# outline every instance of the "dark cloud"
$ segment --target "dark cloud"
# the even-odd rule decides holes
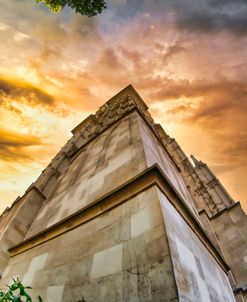
[[[32,104],[40,104],[46,106],[50,106],[54,105],[54,98],[50,95],[44,91],[39,88],[32,85],[28,83],[18,81],[14,81],[1,77],[0,80],[0,99],[2,104],[4,101],[4,97],[12,98],[14,99],[23,97],[28,102]]]
[[[31,160],[32,158],[32,153],[26,148],[29,147],[41,145],[42,145],[42,142],[40,138],[34,136],[23,134],[18,133],[3,129],[0,129],[0,159],[7,161],[16,161]]]
[[[97,18],[89,18],[85,16],[79,15],[77,15],[72,18],[70,23],[69,23],[67,35],[78,35],[79,38],[84,40],[85,39],[100,39],[99,28],[99,23]]]
[[[193,0],[191,5],[184,6],[182,3],[182,7],[178,7],[175,16],[175,24],[179,29],[197,32],[208,33],[223,31],[230,32],[239,36],[246,35],[247,33],[247,2],[240,0],[232,2],[233,1],[223,0],[219,1],[213,0],[208,0],[207,2],[201,1],[194,2]]]
[[[192,98],[213,95],[217,96],[222,95],[226,95],[228,100],[230,96],[234,99],[239,102],[239,99],[246,98],[247,93],[246,82],[224,80],[216,82],[210,82],[207,80],[202,80],[190,81],[186,79],[184,80],[175,80],[164,78],[162,81],[162,88],[157,89],[156,91],[151,94],[151,96],[159,100],[174,99],[183,98],[181,97]]]
[[[246,5],[246,0],[233,0],[235,1],[229,0],[207,0],[207,3],[212,6],[220,6],[229,4],[233,5],[231,4],[237,5],[242,4]]]
[[[233,16],[222,12],[216,13],[214,12],[192,11],[187,14],[180,15],[177,20],[177,24],[180,29],[185,29],[193,31],[204,32],[213,32],[225,30],[239,35],[247,35],[247,23],[246,12]]]
[[[247,157],[246,153],[247,147],[247,136],[246,132],[247,126],[247,100],[246,85],[242,84],[226,83],[225,85],[221,85],[220,89],[215,90],[213,94],[205,94],[200,103],[189,111],[189,115],[184,119],[184,123],[188,123],[194,127],[203,131],[203,136],[210,138],[212,142],[211,149],[215,154],[219,162],[224,163],[228,165],[246,167]]]
[[[118,57],[114,49],[109,47],[109,48],[104,49],[99,60],[99,64],[104,68],[104,67],[112,69],[122,69],[123,67],[123,66]]]
[[[35,56],[35,58],[30,59],[29,66],[30,64],[30,67],[38,72],[42,66],[44,64],[50,59],[54,61],[55,60],[60,58],[61,56],[61,51],[60,47],[56,47],[53,45],[52,47],[52,44],[48,45],[45,44],[43,48],[40,49],[40,54]]]
[[[163,57],[163,63],[165,63],[169,62],[170,59],[180,53],[185,51],[186,50],[184,46],[183,47],[180,43],[176,43],[178,44],[171,45],[166,49],[164,54]]]
[[[170,108],[165,112],[172,115],[183,124],[197,131],[197,135],[202,141],[206,141],[208,150],[207,155],[214,159],[215,163],[221,163],[216,168],[217,173],[235,173],[236,168],[247,169],[247,136],[246,132],[247,126],[247,87],[246,82],[225,80],[210,82],[208,80],[192,81],[185,80],[181,81],[167,80],[162,89],[153,94],[154,100],[157,99],[164,101],[170,106],[169,100],[174,101],[174,106]],[[203,149],[199,151],[203,154]],[[186,97],[186,101],[182,100]],[[193,143],[191,147],[193,150]]]
[[[229,126],[234,119],[240,123],[237,123],[243,127],[243,122],[247,127],[247,91],[245,83],[235,83],[227,82],[212,86],[212,91],[205,91],[203,95],[204,102],[195,110],[192,119],[196,122],[204,120],[208,122],[213,122],[213,118],[217,120],[222,119],[222,122],[226,123],[227,121]]]
[[[118,49],[118,53],[120,53],[122,57],[128,61],[129,65],[130,68],[134,68],[136,70],[142,68],[144,62],[143,61],[143,56],[141,52],[137,50],[131,49],[121,46],[119,46]]]
[[[191,31],[209,33],[219,31],[228,31],[238,35],[247,35],[247,17],[246,19],[247,11],[247,0],[238,0],[234,1],[230,0],[158,0],[154,1],[146,0],[127,0],[120,6],[110,6],[110,8],[118,18],[122,19],[123,17],[127,20],[139,14],[149,14],[152,20],[155,16],[156,20],[160,17],[169,22],[171,16],[173,15],[176,26],[180,29]]]
[[[123,44],[125,43],[111,47],[102,48],[99,53],[97,61],[93,62],[89,62],[88,67],[90,71],[90,74],[94,74],[94,78],[91,79],[96,82],[100,82],[108,87],[113,87],[117,90],[119,87],[123,87],[127,85],[131,82],[137,89],[146,89],[158,90],[164,83],[167,79],[164,80],[159,74],[160,70],[164,69],[164,66],[176,60],[177,56],[186,51],[186,48],[182,42],[174,42],[170,45],[164,45],[160,43],[156,43],[151,51],[148,45],[147,49],[146,46],[140,45],[140,48],[130,48]],[[157,74],[154,73],[157,69]]]
[[[167,110],[166,113],[174,115],[175,114],[179,113],[188,112],[188,110],[191,110],[191,108],[190,104],[182,104],[184,105],[179,105]]]

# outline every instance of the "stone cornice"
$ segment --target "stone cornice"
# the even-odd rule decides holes
[[[33,236],[25,240],[19,244],[9,249],[11,256],[12,257],[25,251],[31,249],[63,234],[79,226],[126,201],[152,186],[156,185],[166,196],[196,234],[215,259],[226,272],[229,268],[208,237],[200,224],[190,209],[179,195],[170,181],[161,170],[157,164],[156,164],[136,176],[104,196],[96,200],[85,208],[77,212],[56,224]]]
[[[206,214],[209,220],[212,220],[219,217],[220,216],[224,213],[225,213],[238,206],[242,207],[241,206],[241,203],[238,201],[228,207],[225,208],[215,214],[211,216],[209,216],[207,212],[204,210],[206,209],[203,209],[197,213],[200,215],[202,213],[206,213]]]

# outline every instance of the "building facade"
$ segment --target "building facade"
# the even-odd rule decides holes
[[[220,302],[247,301],[247,218],[239,203],[233,200],[206,164],[193,157],[189,159],[175,140],[167,135],[160,125],[154,123],[147,106],[132,86],[128,86],[104,104],[95,114],[91,115],[71,131],[73,135],[35,182],[0,217],[0,288],[9,283],[12,277],[18,276],[24,284],[33,286],[31,293],[32,297],[39,295],[47,302],[144,301],[185,301]]]

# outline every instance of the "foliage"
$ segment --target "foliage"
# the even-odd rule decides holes
[[[21,302],[25,301],[28,302],[32,302],[32,299],[26,291],[26,289],[31,289],[31,287],[29,286],[24,286],[17,277],[16,281],[13,277],[13,284],[7,287],[9,288],[8,292],[4,293],[5,292],[0,291],[0,302]],[[38,295],[37,300],[38,302],[42,302],[42,298],[39,296]],[[24,298],[24,300],[21,299]]]
[[[71,8],[75,10],[76,12],[86,16],[91,17],[96,15],[102,12],[106,7],[106,5],[105,0],[36,0],[36,2],[44,2],[53,12],[57,13],[67,5]]]

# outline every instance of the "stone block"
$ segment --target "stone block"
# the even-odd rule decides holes
[[[171,260],[169,254],[158,262],[152,264],[150,268],[149,275],[150,281],[151,297],[151,301],[156,302],[171,301],[177,297],[177,292],[173,271]]]
[[[94,255],[92,268],[90,276],[91,279],[93,279],[109,275],[118,273],[121,271],[122,267],[122,244],[119,244],[98,252]]]
[[[64,285],[59,285],[61,286],[49,286],[47,289],[46,297],[45,301],[48,302],[62,302],[62,299],[63,295]]]
[[[29,266],[28,270],[25,274],[23,280],[22,280],[24,284],[32,285],[33,280],[35,276],[36,272],[44,268],[46,260],[48,256],[47,252],[46,254],[44,254],[34,257],[31,262]]]
[[[148,208],[145,208],[143,209],[131,216],[131,238],[134,238],[143,234],[151,229],[152,227],[150,216],[150,211],[149,213]]]
[[[147,244],[147,255],[149,262],[153,262],[158,261],[164,258],[164,256],[169,254],[169,250],[167,240],[165,236],[163,234],[163,236],[154,240],[153,240]]]

